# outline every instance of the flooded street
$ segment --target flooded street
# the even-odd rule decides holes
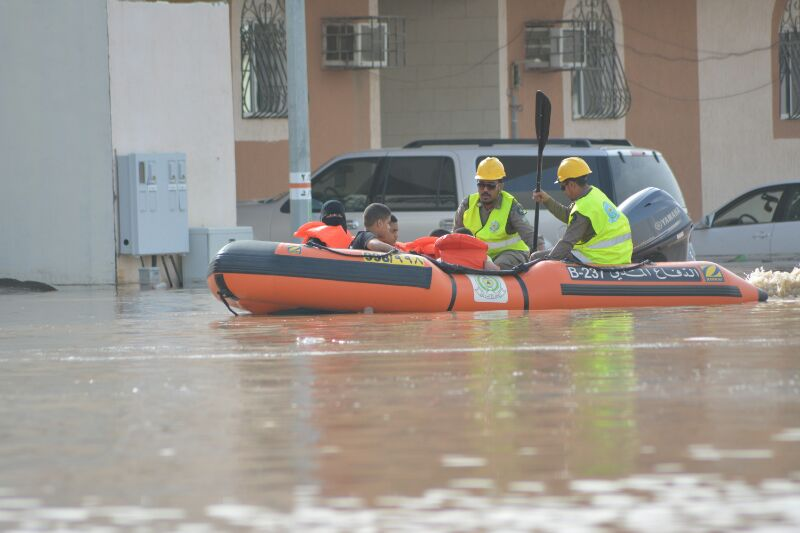
[[[234,317],[205,290],[142,291],[107,288],[66,288],[49,294],[0,294],[0,530],[47,531],[215,531],[219,530],[376,531],[797,531],[800,527],[800,300],[773,298],[762,304],[704,308],[419,314]]]

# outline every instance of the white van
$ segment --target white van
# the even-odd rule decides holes
[[[312,208],[315,219],[324,201],[339,199],[346,208],[349,229],[354,232],[363,229],[362,214],[365,207],[374,201],[386,204],[399,219],[400,240],[409,241],[428,234],[436,228],[452,229],[455,211],[463,198],[476,191],[475,171],[478,163],[487,156],[496,156],[503,162],[507,175],[504,181],[504,190],[514,195],[527,210],[532,225],[534,216],[531,195],[536,183],[537,144],[535,139],[464,139],[415,141],[402,148],[373,150],[343,154],[323,164],[312,176]],[[627,140],[591,139],[550,139],[543,155],[542,188],[565,205],[569,202],[554,182],[559,164],[564,157],[579,156],[586,160],[592,170],[589,183],[600,188],[618,205],[629,196],[646,187],[656,187],[667,192],[685,209],[685,201],[673,173],[661,153],[654,150],[634,147]],[[255,240],[290,241],[295,228],[291,228],[290,204],[287,192],[266,200],[240,202],[237,206],[238,226],[253,226]],[[540,234],[550,246],[559,240],[566,226],[541,207],[539,220]]]

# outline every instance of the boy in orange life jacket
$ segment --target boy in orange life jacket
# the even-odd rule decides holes
[[[350,246],[351,249],[369,250],[379,252],[391,252],[396,250],[390,243],[396,242],[396,238],[391,229],[391,222],[392,214],[389,208],[383,204],[377,203],[372,203],[365,210],[363,216],[365,231],[359,231],[354,238]]]

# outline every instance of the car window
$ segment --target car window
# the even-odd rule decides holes
[[[685,201],[679,186],[671,170],[663,157],[657,158],[651,153],[641,151],[641,155],[625,155],[621,158],[617,153],[609,154],[609,162],[615,195],[616,204],[618,205],[632,195],[647,187],[656,187],[670,194],[680,205],[685,207]]]
[[[312,179],[312,212],[319,212],[323,203],[332,199],[337,199],[342,202],[348,212],[362,212],[370,202],[377,170],[380,164],[381,158],[377,157],[371,158],[361,158],[343,159],[333,164]]]
[[[390,158],[383,195],[379,196],[378,201],[383,201],[392,211],[422,211],[455,210],[457,206],[454,165],[451,158],[440,156],[427,156],[423,157],[396,157]]]
[[[537,170],[537,156],[503,156],[499,158],[503,164],[506,172],[506,177],[504,181],[504,190],[514,195],[521,205],[527,209],[533,208],[535,204],[532,198],[532,193],[536,186]],[[563,205],[567,205],[571,202],[554,182],[557,178],[557,170],[563,157],[543,157],[541,188]],[[591,185],[598,186],[597,173],[592,173],[588,180]],[[592,158],[585,158],[590,167],[594,169]],[[487,155],[476,158],[476,169],[478,163]]]
[[[745,194],[717,212],[712,223],[712,227],[719,227],[772,222],[777,207],[785,190],[784,188],[772,188],[770,189],[763,189]]]
[[[800,221],[800,188],[795,188],[787,193],[786,204],[786,209],[785,216],[781,217],[781,221]]]

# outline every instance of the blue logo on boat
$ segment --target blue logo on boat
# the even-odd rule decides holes
[[[620,217],[620,215],[616,208],[608,202],[604,200],[603,207],[608,217],[609,223],[615,223]]]

